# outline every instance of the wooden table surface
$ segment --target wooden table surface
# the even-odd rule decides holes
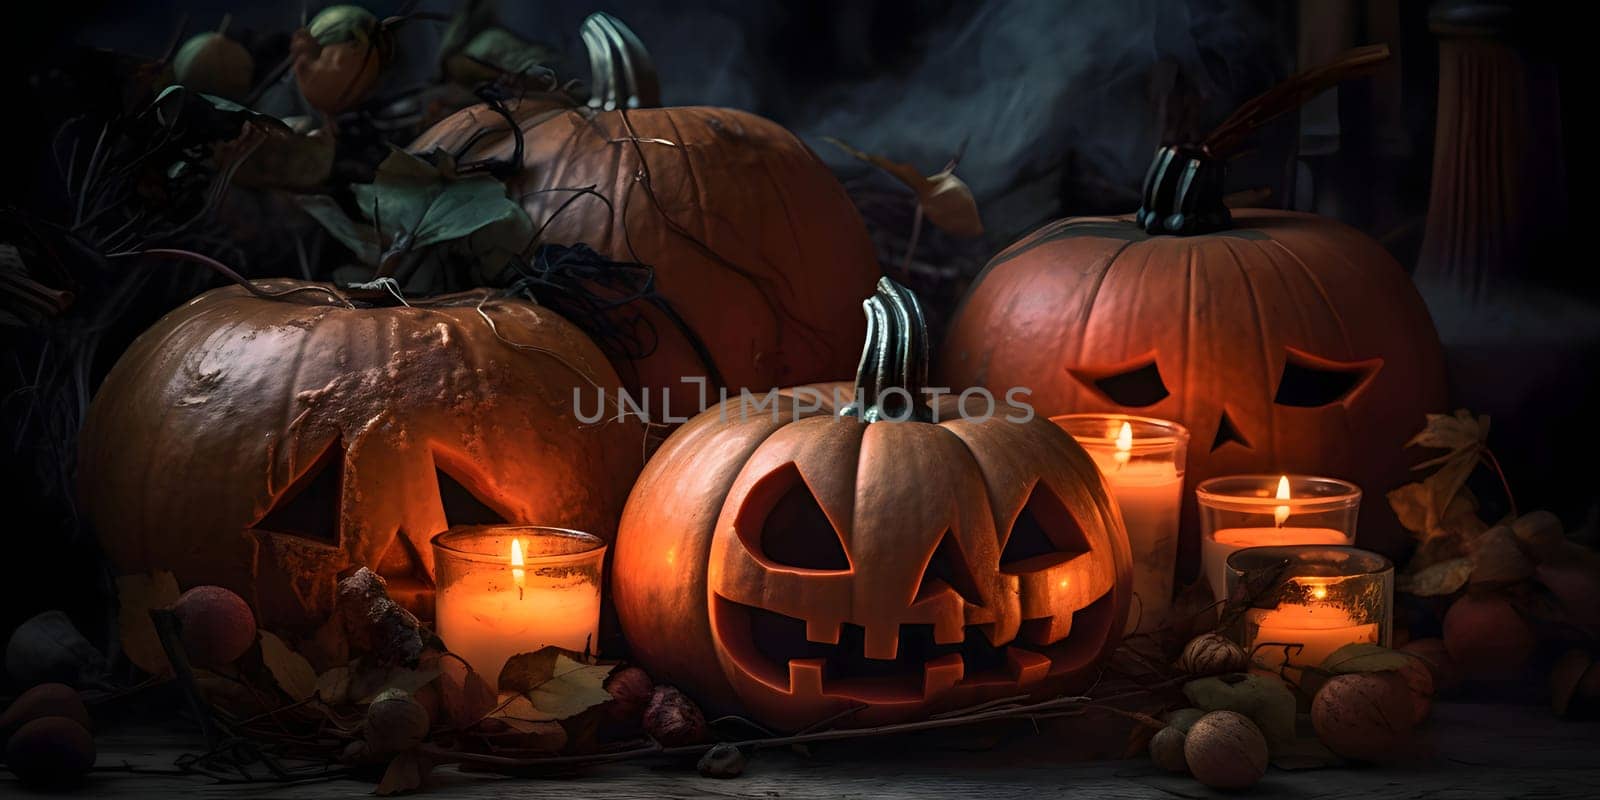
[[[838,742],[805,755],[788,751],[760,752],[740,779],[718,780],[699,777],[691,766],[645,761],[597,767],[580,777],[560,779],[515,778],[462,772],[450,766],[436,770],[425,796],[460,798],[807,798],[960,798],[964,800],[1041,799],[1071,795],[1088,798],[1152,798],[1232,796],[1208,791],[1189,778],[1162,773],[1146,759],[1071,763],[1067,758],[1053,759],[1041,733],[959,749],[903,738],[864,745]],[[1600,798],[1600,722],[1561,722],[1546,707],[1447,703],[1436,706],[1427,737],[1433,754],[1402,766],[1337,768],[1291,771],[1273,769],[1250,795],[1305,798]],[[221,784],[202,776],[177,774],[171,769],[177,756],[199,745],[183,734],[103,732],[97,770],[76,795],[97,797],[294,798],[360,797],[371,793],[372,784],[345,779],[295,784]],[[0,771],[0,797],[27,796],[8,773]],[[159,771],[135,774],[128,767]]]

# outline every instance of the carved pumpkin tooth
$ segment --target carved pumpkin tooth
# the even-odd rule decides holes
[[[806,625],[806,637],[808,641],[826,644],[839,644],[841,624],[838,620],[831,621],[807,620]]]
[[[790,694],[800,697],[818,697],[822,695],[825,670],[825,659],[813,658],[809,659],[793,659],[788,662]]]
[[[964,678],[965,663],[959,654],[952,653],[924,663],[923,697],[931,697],[949,690]]]
[[[878,660],[892,660],[898,657],[899,631],[899,626],[891,624],[886,624],[866,627],[863,648],[863,653],[866,658]]]
[[[1052,662],[1050,658],[1042,654],[1014,646],[1005,649],[1008,674],[1015,680],[1018,686],[1026,686],[1041,680],[1047,676]]]
[[[944,645],[949,644],[958,644],[964,641],[966,637],[966,628],[964,620],[957,614],[943,614],[934,624],[934,640],[936,644]]]

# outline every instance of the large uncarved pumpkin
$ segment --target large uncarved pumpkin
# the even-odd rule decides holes
[[[655,409],[662,389],[672,390],[671,408],[678,415],[700,410],[698,390],[683,378],[708,376],[731,390],[758,390],[849,376],[863,340],[856,310],[880,274],[873,248],[854,205],[827,167],[793,134],[768,120],[737,110],[701,107],[602,111],[554,106],[547,101],[528,100],[508,105],[522,133],[520,166],[507,184],[512,196],[520,200],[547,243],[586,243],[613,260],[643,263],[655,269],[655,290],[683,323],[650,302],[632,302],[614,312],[614,320],[638,338],[635,352],[612,354],[618,370],[635,388],[650,388]],[[418,138],[412,151],[446,150],[465,162],[516,157],[518,143],[503,115],[482,105],[458,112]]]
[[[776,729],[797,730],[860,706],[838,724],[859,725],[901,720],[998,698],[1062,690],[1092,677],[1092,666],[1119,642],[1131,596],[1129,550],[1121,517],[1090,457],[1067,434],[1044,418],[1019,415],[961,418],[947,402],[937,423],[920,401],[927,356],[923,338],[900,336],[921,326],[921,314],[907,291],[885,279],[870,313],[875,320],[857,385],[861,404],[836,410],[831,386],[774,396],[765,408],[746,398],[729,401],[678,429],[652,458],[631,495],[618,537],[612,592],[634,657],[657,679],[679,685],[718,712],[742,713]]]
[[[242,594],[268,627],[312,624],[329,611],[338,572],[365,564],[390,578],[393,588],[427,593],[434,572],[429,538],[449,525],[500,521],[555,524],[612,538],[628,486],[640,466],[640,427],[628,421],[583,426],[574,418],[574,392],[617,391],[619,381],[598,349],[571,324],[526,302],[492,298],[484,291],[436,299],[419,307],[355,307],[337,299],[325,286],[291,281],[259,281],[257,290],[280,294],[268,299],[236,286],[209,291],[167,315],[135,342],[112,369],[91,406],[82,432],[80,474],[83,505],[114,565],[123,573],[170,569],[181,585],[218,584]]]
[[[1212,476],[1242,473],[1310,473],[1353,480],[1366,492],[1359,531],[1363,544],[1395,554],[1406,541],[1382,497],[1385,491],[1407,480],[1413,458],[1405,444],[1429,413],[1446,409],[1447,399],[1441,347],[1427,310],[1407,274],[1377,242],[1338,222],[1302,213],[1261,209],[1227,211],[1220,203],[1220,173],[1203,177],[1215,163],[1197,157],[1192,168],[1170,147],[1161,154],[1147,186],[1146,209],[1136,217],[1067,219],[1049,224],[998,254],[981,274],[955,316],[943,354],[942,374],[950,386],[1028,387],[1039,414],[1127,410],[1180,422],[1192,431],[1187,477],[1189,487]],[[1192,572],[1199,556],[1193,491],[1185,492],[1185,530],[1180,551],[1180,573]],[[1172,186],[1185,174],[1190,176],[1187,195]]]

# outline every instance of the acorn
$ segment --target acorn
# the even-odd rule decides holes
[[[1149,750],[1152,760],[1157,766],[1167,771],[1177,773],[1185,773],[1189,771],[1184,751],[1187,737],[1184,731],[1170,725],[1156,732],[1150,741]]]
[[[250,53],[243,45],[219,32],[205,32],[189,38],[177,52],[172,63],[175,82],[192,90],[236,101],[242,100],[249,94],[254,74],[254,61]]]
[[[431,723],[427,710],[406,692],[399,689],[388,689],[377,695],[367,708],[365,736],[368,751],[372,756],[386,755],[404,751],[417,746],[426,738]]]
[[[643,725],[646,732],[659,743],[667,747],[697,743],[706,737],[707,729],[705,718],[695,703],[675,687],[663,685],[656,687],[644,712]]]
[[[212,668],[229,665],[245,654],[255,642],[257,634],[255,618],[247,603],[235,593],[222,587],[206,585],[192,588],[181,595],[172,608],[182,628],[182,641],[189,660],[198,666]]]
[[[1448,610],[1443,621],[1443,637],[1447,650],[1468,677],[1491,680],[1512,678],[1519,675],[1531,657],[1536,643],[1535,633],[1510,603],[1500,596],[1467,594],[1457,599]]]
[[[612,672],[605,680],[603,687],[611,696],[612,700],[605,704],[605,710],[608,718],[616,722],[637,722],[650,702],[653,694],[653,683],[646,671],[634,666],[626,666]]]
[[[743,773],[747,760],[743,752],[736,746],[726,743],[721,743],[714,746],[701,757],[697,763],[699,774],[704,777],[724,779],[735,778]]]
[[[70,686],[60,683],[44,683],[30,688],[15,699],[0,717],[0,751],[2,751],[12,735],[25,724],[39,718],[56,716],[69,718],[83,726],[87,730],[92,729],[89,713],[78,692]]]
[[[1368,761],[1391,761],[1408,753],[1415,716],[1411,692],[1403,676],[1395,672],[1345,673],[1332,677],[1318,691],[1312,703],[1312,721],[1319,739],[1333,752],[1346,758]]]
[[[1213,711],[1195,722],[1186,735],[1184,751],[1185,760],[1194,777],[1207,787],[1218,789],[1243,789],[1254,785],[1264,776],[1268,762],[1268,749],[1265,737],[1257,726],[1248,717],[1233,711]]]
[[[77,784],[95,764],[96,750],[89,730],[73,718],[62,716],[46,716],[28,722],[19,727],[6,743],[5,753],[7,766],[25,785],[35,788],[61,788]]]
[[[1205,676],[1244,671],[1249,665],[1249,655],[1240,645],[1217,633],[1206,633],[1193,638],[1184,648],[1176,664],[1178,670],[1195,675]]]

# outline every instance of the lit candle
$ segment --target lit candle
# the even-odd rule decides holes
[[[1230,557],[1226,567],[1236,583],[1247,572],[1267,566],[1282,567],[1281,585],[1265,593],[1270,606],[1246,609],[1236,638],[1251,655],[1251,671],[1282,676],[1298,682],[1303,668],[1318,666],[1342,646],[1359,643],[1388,644],[1392,613],[1392,563],[1376,554],[1344,546],[1271,546],[1243,549]]]
[[[1225,566],[1230,555],[1243,548],[1273,545],[1352,545],[1361,490],[1350,483],[1329,478],[1281,475],[1277,476],[1232,476],[1203,481],[1196,490],[1201,513],[1202,570],[1218,601],[1227,599]]]
[[[1116,414],[1072,414],[1051,419],[1077,440],[1096,462],[1120,508],[1128,534],[1133,566],[1133,588],[1137,599],[1128,619],[1129,631],[1149,632],[1165,624],[1171,608],[1188,431],[1179,424],[1167,421]]]
[[[437,631],[451,652],[461,657],[492,684],[509,657],[551,645],[577,651],[594,650],[600,610],[601,567],[605,546],[597,537],[576,531],[528,526],[477,526],[453,529],[434,538],[437,577],[436,612]]]

